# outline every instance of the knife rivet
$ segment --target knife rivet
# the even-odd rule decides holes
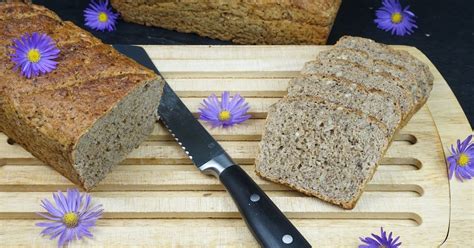
[[[182,143],[180,142],[177,143],[181,146],[182,146]]]
[[[182,149],[185,150],[186,150],[186,147],[182,146]]]
[[[188,157],[192,160],[193,157],[191,156]]]
[[[189,152],[187,151],[184,152],[188,155],[189,155]]]
[[[282,238],[283,243],[287,244],[291,244],[293,241],[293,237],[291,235],[287,234],[285,234]]]
[[[253,202],[258,202],[260,200],[260,196],[257,194],[253,194],[250,196],[250,200]]]

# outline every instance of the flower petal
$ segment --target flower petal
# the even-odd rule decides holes
[[[44,218],[54,221],[61,221],[62,219],[61,217],[57,217],[46,214],[44,214],[40,212],[36,212],[36,214]]]
[[[41,201],[42,203],[43,208],[44,208],[52,215],[56,217],[62,217],[64,215],[64,211],[61,209],[56,208],[49,200],[45,199]]]

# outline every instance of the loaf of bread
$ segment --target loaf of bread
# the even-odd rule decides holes
[[[341,77],[328,76],[323,74],[315,74],[307,76],[302,76],[294,79],[290,82],[288,90],[288,96],[292,97],[303,96],[313,96],[318,97],[327,101],[335,103],[347,108],[352,109],[359,110],[368,115],[372,116],[387,126],[390,135],[391,137],[399,126],[401,121],[401,111],[398,100],[391,95],[376,89],[367,89],[364,85],[356,83]]]
[[[331,203],[339,205],[347,209],[353,209],[365,186],[372,176],[389,143],[390,138],[384,125],[373,118],[358,111],[351,110],[314,97],[296,97],[294,98],[285,98],[275,104],[270,108],[264,133],[259,147],[260,152],[256,159],[256,172],[262,177],[275,182],[283,184],[309,195],[315,196]]]
[[[94,187],[113,167],[121,161],[149,135],[156,120],[156,110],[159,104],[164,82],[161,77],[115,51],[112,47],[104,44],[87,32],[68,22],[64,22],[52,12],[38,5],[13,4],[0,4],[0,78],[0,130],[43,162],[48,164],[75,183],[88,190]],[[9,56],[13,39],[32,32],[44,33],[51,37],[60,51],[57,68],[49,73],[28,79],[13,70],[14,65]]]
[[[127,0],[111,0],[113,7],[118,10],[123,18],[127,21],[151,26],[155,26],[185,32],[196,33],[200,35],[242,44],[325,44],[342,0],[229,0],[225,1],[205,0],[178,1],[172,0],[157,1],[153,0],[141,0],[137,1]]]

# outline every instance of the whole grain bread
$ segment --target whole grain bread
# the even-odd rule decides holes
[[[219,1],[211,0],[189,1],[163,1],[143,0],[139,1],[119,0],[111,0],[112,6],[119,11],[124,20],[149,26],[156,26],[185,32],[196,33],[200,35],[243,44],[325,44],[340,5],[342,0],[265,0],[247,1],[235,0]]]
[[[376,42],[370,39],[360,37],[344,36],[336,43],[335,47],[344,47],[363,51],[369,54],[374,60],[382,60],[394,65],[396,65],[405,68],[413,74],[417,80],[418,85],[423,95],[421,102],[426,101],[428,98],[433,86],[433,80],[434,78],[427,65],[414,57],[408,52],[394,49],[384,44]],[[420,108],[422,104],[418,104]]]
[[[38,5],[13,4],[0,4],[0,74],[0,130],[43,162],[48,164],[75,183],[88,190],[92,188],[111,171],[112,167],[121,161],[149,135],[156,120],[156,109],[159,104],[164,82],[161,77],[122,55],[70,22],[64,22],[51,11]],[[60,52],[57,68],[50,73],[28,79],[13,70],[14,65],[8,56],[11,52],[12,39],[31,32],[45,33],[54,40]]]
[[[347,209],[352,209],[355,205],[367,183],[371,178],[389,143],[385,126],[373,118],[359,112],[345,108],[318,98],[298,97],[296,98],[285,98],[275,104],[270,108],[265,129],[259,149],[259,153],[256,159],[256,172],[262,177],[275,182],[287,185],[306,194],[314,196]]]
[[[334,48],[320,52],[317,56],[321,58],[332,59],[341,59],[350,61],[362,65],[371,70],[377,72],[385,72],[396,78],[403,84],[404,88],[410,89],[410,90],[414,98],[415,107],[424,103],[426,95],[424,97],[422,90],[418,87],[418,83],[416,78],[414,74],[409,71],[404,67],[399,66],[388,62],[383,60],[375,60],[370,57],[369,54],[361,50],[357,50],[349,48],[339,47],[334,47]]]
[[[315,96],[330,102],[332,102],[347,108],[352,109],[359,110],[368,115],[372,116],[387,126],[390,137],[396,130],[401,122],[401,111],[398,100],[391,95],[376,89],[368,89],[364,86],[341,77],[337,77],[321,74],[313,74],[311,75],[298,77],[290,81],[288,91],[288,96],[292,97],[303,96]]]
[[[316,60],[306,63],[301,72],[302,75],[322,74],[331,75],[344,78],[363,85],[369,89],[376,89],[391,95],[399,100],[402,113],[402,119],[404,120],[410,116],[414,110],[414,99],[410,89],[405,88],[405,85],[397,79],[387,73],[371,71],[366,67],[356,63],[340,59],[326,59],[318,57]]]

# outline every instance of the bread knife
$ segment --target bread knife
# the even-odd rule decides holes
[[[311,246],[303,236],[263,191],[239,165],[237,165],[218,143],[196,119],[168,84],[165,83],[161,101],[157,111],[161,121],[199,170],[203,173],[212,175],[219,179],[233,199],[245,222],[255,238],[262,247],[295,247],[302,248]],[[115,49],[146,67],[160,74],[143,48],[135,46],[121,45],[114,45]]]

